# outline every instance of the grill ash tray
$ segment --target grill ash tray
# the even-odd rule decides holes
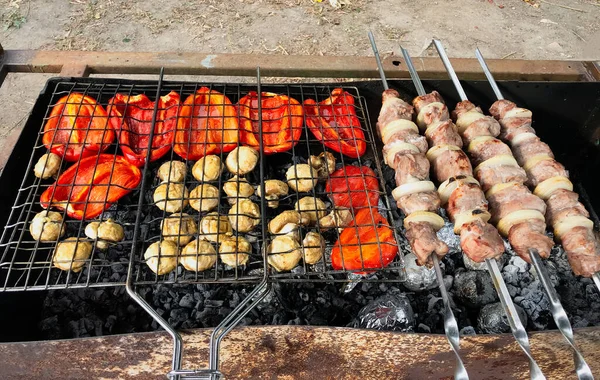
[[[2,174],[0,225],[6,225],[0,244],[0,290],[5,291],[124,285],[127,275],[123,268],[128,266],[133,257],[134,284],[256,282],[263,278],[268,267],[263,250],[269,237],[266,224],[283,210],[291,210],[299,199],[305,196],[315,196],[331,206],[323,180],[309,193],[297,193],[291,190],[288,196],[281,198],[278,209],[267,208],[263,199],[253,195],[250,199],[260,206],[261,216],[259,223],[252,232],[245,234],[253,248],[246,266],[234,268],[226,266],[219,258],[211,269],[201,272],[190,272],[180,267],[169,274],[157,276],[145,264],[143,254],[147,247],[160,239],[160,221],[167,215],[153,204],[153,192],[159,184],[156,173],[160,165],[169,160],[186,161],[188,172],[184,184],[190,191],[200,183],[189,174],[195,161],[181,159],[171,149],[166,155],[143,170],[141,185],[101,214],[96,220],[114,219],[124,226],[126,239],[104,251],[95,248],[80,272],[62,271],[52,267],[53,243],[37,243],[29,235],[29,224],[34,215],[42,210],[39,201],[40,194],[54,182],[34,177],[32,167],[46,150],[41,140],[44,126],[53,106],[63,97],[75,92],[88,94],[106,108],[110,99],[117,93],[132,95],[145,94],[152,100],[156,98],[159,82],[85,78],[56,78],[49,80],[37,100]],[[553,149],[559,161],[565,164],[589,208],[600,205],[600,186],[595,176],[599,168],[600,83],[532,83],[504,82],[501,86],[505,96],[534,111],[536,131]],[[287,95],[302,103],[307,99],[322,101],[329,97],[334,88],[341,87],[352,95],[367,145],[367,153],[358,159],[349,159],[327,148],[309,132],[305,121],[300,139],[293,149],[284,153],[269,155],[260,154],[258,166],[245,177],[256,188],[264,178],[285,180],[285,171],[293,164],[306,162],[309,157],[327,150],[335,155],[337,168],[350,164],[370,167],[380,179],[380,211],[395,228],[401,254],[409,253],[408,246],[401,233],[401,218],[390,195],[393,185],[393,173],[387,169],[383,171],[380,159],[381,145],[374,133],[374,125],[380,106],[381,84],[377,81],[342,84],[263,85],[261,90]],[[303,261],[290,272],[267,271],[271,281],[348,281],[348,271],[332,269],[329,255],[339,235],[335,228],[322,233],[326,240],[325,255],[316,265],[307,265]],[[234,104],[249,92],[257,90],[257,85],[162,82],[159,91],[161,96],[173,91],[179,94],[182,102],[202,86],[226,95]],[[476,104],[488,107],[494,100],[486,82],[464,82],[465,89]],[[439,90],[451,109],[458,100],[450,81],[425,81],[425,88]],[[365,280],[380,281],[398,281],[401,277],[402,260],[400,254],[391,265],[381,269],[384,273]],[[66,237],[85,237],[83,230],[88,222],[69,218],[64,214],[66,225]],[[398,89],[404,99],[412,99],[415,95],[411,81],[393,81],[391,87]],[[231,206],[222,195],[215,212],[226,215]],[[226,170],[213,184],[218,188],[233,176]],[[183,211],[191,215],[198,224],[204,215],[187,206]],[[120,151],[119,142],[117,138],[105,153],[113,154]],[[221,161],[225,161],[228,153],[220,153]],[[63,161],[61,173],[70,164]],[[303,235],[310,229],[302,228]]]

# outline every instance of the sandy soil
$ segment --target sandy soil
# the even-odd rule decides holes
[[[0,41],[5,49],[109,50],[128,51],[196,51],[222,53],[304,54],[341,55],[371,55],[371,50],[366,33],[369,28],[375,33],[381,54],[397,53],[401,44],[415,56],[427,56],[436,54],[430,43],[433,36],[442,39],[451,57],[472,57],[475,47],[480,47],[487,58],[560,59],[600,59],[600,0],[479,0],[397,1],[337,0],[342,6],[336,9],[326,0],[321,2],[308,0],[172,0],[168,1],[108,0],[0,0]],[[11,75],[0,90],[0,141],[24,119],[45,78]]]

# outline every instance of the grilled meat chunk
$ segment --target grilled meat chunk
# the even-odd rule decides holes
[[[454,216],[469,211],[477,210],[488,211],[488,203],[482,190],[477,184],[469,183],[461,183],[452,193],[448,201],[447,210],[450,216],[454,219]]]
[[[480,220],[476,220],[463,225],[460,236],[462,250],[470,259],[476,262],[482,262],[488,258],[496,258],[502,255],[504,251],[504,243],[497,230],[491,225]]]
[[[535,187],[540,183],[550,178],[562,176],[567,178],[569,177],[568,172],[562,164],[553,159],[549,159],[540,161],[532,167],[527,170],[528,180],[528,185]]]
[[[469,146],[469,153],[474,165],[478,165],[483,162],[493,157],[500,155],[512,155],[511,149],[506,144],[499,140],[494,138],[495,139],[488,140],[478,143],[474,143]]]
[[[462,140],[458,134],[456,125],[450,120],[446,120],[438,124],[433,131],[427,134],[428,137],[427,140],[431,146],[440,145],[453,145],[462,148],[463,144]]]
[[[418,96],[417,97],[413,99],[412,103],[415,108],[417,112],[417,113],[421,111],[421,109],[427,105],[435,102],[444,103],[444,101],[440,94],[436,91],[432,91],[431,93],[428,93],[424,95]]]
[[[517,105],[513,102],[508,100],[502,99],[493,103],[489,110],[491,115],[498,119],[504,118],[504,115],[510,110],[514,109]]]
[[[515,183],[488,196],[489,206],[492,211],[492,222],[496,223],[507,215],[515,211],[522,210],[534,210],[538,211],[543,215],[546,211],[546,205],[542,199],[532,194],[528,188],[522,184],[518,183]]]
[[[589,212],[585,208],[578,200],[579,197],[577,193],[564,189],[558,189],[548,199],[546,202],[547,207],[546,216],[547,223],[551,225],[560,220],[560,216],[563,210],[570,210],[569,214],[576,215],[581,215],[587,217],[589,216]]]
[[[421,153],[426,153],[428,149],[428,146],[426,138],[412,130],[408,129],[400,129],[392,134],[388,142],[384,147],[384,151],[383,155],[385,156],[386,145],[387,146],[395,142],[402,142],[411,144],[417,147]]]
[[[511,141],[517,136],[524,133],[534,133],[535,135],[535,130],[531,126],[529,120],[522,120],[525,118],[512,118],[505,121],[500,121],[501,129],[500,138],[504,140]]]
[[[527,181],[527,176],[524,170],[519,167],[507,165],[500,165],[502,166],[488,167],[484,167],[477,171],[476,178],[480,183],[483,190],[486,191],[496,184],[513,182],[524,183]]]
[[[406,237],[409,242],[413,252],[417,257],[417,261],[419,265],[431,265],[431,254],[436,253],[439,257],[443,257],[448,251],[448,246],[437,238],[436,232],[430,224],[425,222],[416,222],[414,223],[409,223],[406,232]]]
[[[491,136],[496,137],[500,134],[501,128],[500,124],[496,120],[489,116],[485,116],[469,124],[462,134],[463,141],[466,146],[473,140],[478,137],[483,136]]]
[[[403,154],[401,155],[396,155],[393,166],[396,170],[395,178],[397,186],[407,183],[426,180],[429,178],[430,164],[424,154]]]
[[[480,107],[475,106],[475,104],[474,104],[468,100],[465,100],[458,103],[455,108],[452,112],[452,117],[455,121],[457,119],[464,113],[474,110],[483,115],[483,113]]]
[[[441,202],[437,191],[431,191],[429,192],[422,192],[406,195],[398,199],[397,203],[398,207],[402,210],[405,215],[408,215],[414,212],[419,211],[426,211],[437,212]]]
[[[524,166],[527,160],[537,155],[541,155],[543,154],[553,158],[554,156],[549,146],[545,143],[540,140],[539,137],[535,137],[515,146],[513,144],[513,153],[519,165]]]
[[[530,219],[528,221],[516,224],[511,227],[508,235],[508,239],[512,247],[519,256],[527,262],[531,263],[529,252],[529,249],[536,249],[542,258],[548,258],[551,250],[554,245],[553,240],[545,234],[545,223],[539,219]]]
[[[600,271],[600,245],[594,233],[591,229],[579,226],[566,233],[562,237],[562,244],[567,253],[569,262],[573,270],[576,275],[581,275],[585,277],[590,277],[595,273]]]
[[[382,107],[379,115],[377,124],[379,129],[388,123],[394,120],[401,119],[412,120],[413,107],[401,99],[399,94],[396,90],[388,89],[383,92],[382,97]]]
[[[442,182],[453,176],[465,175],[466,176],[472,174],[472,169],[470,161],[464,151],[460,150],[449,150],[444,152],[434,159],[433,166],[434,171],[437,181]]]

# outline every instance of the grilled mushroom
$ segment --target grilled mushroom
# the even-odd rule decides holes
[[[309,160],[309,164],[317,170],[318,177],[322,179],[326,178],[335,171],[336,160],[334,156],[329,152],[323,152],[317,156],[310,156]]]
[[[310,264],[315,264],[320,261],[324,253],[325,245],[325,241],[322,235],[313,231],[309,231],[305,236],[302,243],[302,249],[305,263]]]
[[[146,263],[151,270],[158,275],[162,275],[172,272],[177,266],[177,259],[178,247],[175,242],[168,240],[164,240],[162,241],[158,241],[150,245],[145,251],[144,256]]]
[[[233,230],[228,218],[224,215],[220,215],[216,212],[211,212],[204,217],[200,222],[199,233],[201,237],[210,241],[215,242],[222,241],[229,237],[233,235]]]
[[[292,270],[298,264],[302,256],[302,253],[298,241],[289,236],[276,236],[271,242],[267,248],[268,262],[274,268],[279,272]]]
[[[227,265],[234,267],[241,265],[245,265],[249,259],[249,255],[252,251],[251,245],[246,238],[239,236],[233,236],[222,241],[220,245],[219,252],[221,260]]]
[[[210,211],[214,209],[218,206],[219,202],[219,190],[215,186],[208,184],[200,184],[191,191],[190,196],[189,202],[191,207],[196,210],[201,212],[206,211]]]
[[[188,203],[189,193],[187,189],[183,184],[175,183],[164,183],[159,185],[154,192],[153,198],[156,206],[160,209],[167,212],[172,213],[181,211]]]
[[[290,210],[286,210],[271,220],[268,227],[271,234],[289,236],[298,241],[301,239],[299,234],[300,230],[299,225],[308,225],[310,221],[306,215],[302,215],[296,211]]]
[[[196,239],[185,246],[182,251],[180,258],[180,262],[184,267],[185,269],[197,272],[203,271],[211,268],[216,263],[216,251],[212,244],[206,240]]]
[[[288,194],[289,188],[287,184],[283,181],[270,179],[271,180],[266,180],[264,184],[267,202],[268,207],[273,208],[277,208],[279,204],[279,199],[280,197]],[[259,185],[256,190],[256,195],[261,197],[261,188]]]
[[[193,217],[185,213],[175,213],[168,216],[161,221],[161,228],[163,239],[166,241],[171,241],[180,246],[184,246],[192,240],[195,233],[197,233],[197,229],[195,221]]]
[[[319,219],[318,226],[323,230],[330,228],[337,228],[340,230],[348,226],[352,222],[353,218],[352,212],[346,208],[338,207],[340,208],[336,208],[327,215]]]
[[[229,213],[229,220],[234,230],[241,232],[249,232],[260,223],[260,207],[248,199],[241,199],[230,208]]]
[[[208,181],[213,181],[217,180],[220,176],[224,168],[224,166],[219,156],[215,155],[208,155],[201,158],[196,162],[192,168],[192,174],[195,179],[201,182]]]
[[[96,247],[103,250],[108,248],[110,243],[115,243],[124,240],[124,230],[122,226],[111,219],[106,220],[108,221],[98,222],[90,222],[85,228],[84,232],[87,237],[96,241]]]
[[[294,190],[298,192],[307,192],[313,189],[318,181],[318,174],[316,169],[311,166],[307,164],[297,164],[291,166],[286,173],[286,177],[288,185]]]
[[[249,198],[254,192],[254,188],[250,185],[246,179],[234,176],[223,184],[223,190],[227,195],[229,204],[233,205],[241,198]]]
[[[61,161],[61,157],[53,153],[47,153],[42,156],[38,161],[34,167],[34,175],[39,178],[46,179],[56,175],[60,168]]]
[[[65,228],[63,222],[62,214],[53,211],[43,210],[35,215],[30,224],[30,232],[33,238],[36,240],[44,242],[56,241],[65,234]]]
[[[74,272],[79,272],[85,264],[86,260],[90,257],[93,247],[90,242],[75,237],[71,237],[63,241],[58,243],[55,249],[53,257],[53,265],[57,268],[66,271],[72,270]]]
[[[326,214],[326,206],[324,202],[320,199],[312,196],[308,196],[302,198],[296,202],[294,209],[299,212],[301,215],[305,215],[310,220],[310,224],[312,225],[316,224],[317,220],[322,219]]]
[[[185,178],[187,171],[187,167],[185,163],[180,161],[169,161],[162,164],[159,168],[157,173],[157,177],[163,182],[183,182]]]
[[[236,175],[243,175],[248,173],[253,170],[258,162],[259,157],[259,153],[255,150],[249,147],[243,146],[237,147],[229,153],[226,159],[226,166],[230,172]]]

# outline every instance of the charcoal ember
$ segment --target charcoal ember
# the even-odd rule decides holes
[[[38,326],[44,336],[48,339],[59,339],[62,337],[59,322],[57,314],[52,316],[41,320]]]
[[[514,300],[515,304],[522,308],[529,318],[529,325],[536,330],[545,330],[553,320],[550,310],[550,303],[539,282],[540,281],[535,281],[526,288],[521,291],[521,296],[515,297]]]
[[[194,299],[194,295],[190,293],[188,293],[183,295],[179,301],[179,306],[184,308],[188,308],[190,309],[195,307],[197,301]]]
[[[415,323],[415,319],[412,307],[407,296],[402,293],[385,295],[375,300],[360,310],[354,323],[354,327],[371,329],[410,332],[414,331]]]
[[[417,327],[417,332],[422,333],[431,333],[431,328],[428,326],[422,323],[420,323]]]
[[[465,254],[463,254],[462,257],[465,268],[471,270],[475,270],[484,271],[488,269],[485,261],[479,263],[472,260]],[[496,259],[499,268],[502,269],[506,261],[506,255],[502,255]]]
[[[190,314],[189,310],[182,308],[178,308],[176,309],[172,309],[170,313],[168,321],[170,325],[176,328],[177,328],[184,322],[188,319]]]
[[[507,333],[511,331],[507,316],[500,302],[485,305],[480,311],[478,319],[478,327],[483,333],[494,334]],[[515,306],[519,319],[522,321],[523,325],[527,325],[527,316],[524,310],[516,304]]]
[[[415,255],[411,253],[404,256],[405,269],[406,273],[406,281],[402,284],[410,290],[416,292],[430,289],[437,286],[437,280],[434,268],[430,268],[424,265],[422,266],[417,265],[417,259]]]
[[[467,306],[474,308],[480,307],[498,300],[498,296],[493,285],[492,279],[487,272],[479,271],[465,271],[461,269],[457,270],[454,282],[454,287],[455,293],[459,300]]]

